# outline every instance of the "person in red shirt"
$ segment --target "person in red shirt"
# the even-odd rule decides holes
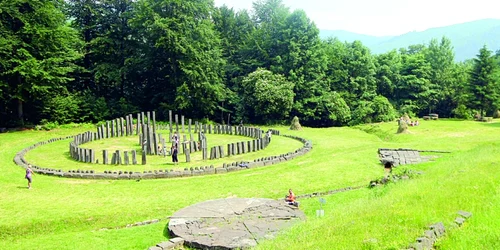
[[[294,203],[296,198],[295,196],[292,190],[293,189],[289,189],[289,194],[286,196],[285,201],[293,203],[293,201]]]

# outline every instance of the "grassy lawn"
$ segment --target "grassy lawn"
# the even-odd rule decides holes
[[[407,148],[452,151],[431,162],[403,167],[396,170],[410,169],[423,172],[414,179],[372,189],[367,188],[326,196],[325,217],[315,217],[319,204],[317,198],[300,200],[302,209],[308,217],[307,221],[298,224],[275,239],[261,243],[258,249],[402,249],[419,237],[430,224],[443,221],[448,232],[436,245],[441,249],[500,249],[500,223],[500,122],[482,123],[467,121],[440,120],[436,121],[422,121],[420,127],[409,127],[410,133],[396,135],[397,126],[395,122],[364,126],[359,128],[339,128],[305,129],[301,131],[289,131],[284,127],[277,127],[285,134],[296,135],[313,141],[313,151],[286,163],[225,174],[186,178],[146,180],[90,180],[68,179],[38,175],[34,176],[33,189],[27,191],[23,169],[15,165],[12,160],[16,152],[39,141],[74,134],[92,129],[87,126],[46,132],[26,131],[0,134],[0,245],[2,249],[145,249],[165,239],[163,232],[168,220],[146,226],[105,230],[100,229],[120,227],[139,221],[165,218],[183,207],[206,200],[229,197],[282,198],[291,187],[297,195],[367,184],[383,175],[383,167],[378,163],[377,148]],[[68,140],[43,146],[27,154],[27,159],[41,166],[65,169],[85,169],[86,165],[68,159]],[[287,138],[274,136],[271,145],[261,152],[221,160],[213,165],[235,161],[279,154],[295,150],[302,144]],[[136,147],[138,142],[136,136],[115,141],[106,141],[83,144],[96,149],[116,147]],[[135,166],[137,170],[171,168],[169,160],[155,156],[147,166]],[[459,210],[471,211],[474,215],[460,228],[451,226]],[[217,145],[248,138],[233,138],[220,135],[208,135],[208,142]],[[111,166],[91,165],[92,169],[106,170]],[[198,159],[193,166],[200,166]]]

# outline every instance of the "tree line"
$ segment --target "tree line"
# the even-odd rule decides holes
[[[199,119],[206,119],[221,123],[281,123],[296,115],[304,125],[316,127],[352,125],[371,122],[390,121],[400,115],[420,116],[436,112],[442,117],[471,118],[475,116],[496,116],[500,107],[499,52],[495,54],[486,47],[481,48],[476,58],[463,62],[455,62],[452,44],[446,37],[376,55],[360,42],[342,42],[334,38],[323,40],[319,38],[319,30],[302,10],[291,11],[281,0],[261,0],[254,2],[252,10],[235,10],[226,6],[215,7],[212,0],[14,0],[0,1],[0,126],[19,126],[44,123],[95,122],[145,110],[156,110],[161,119],[171,110]]]

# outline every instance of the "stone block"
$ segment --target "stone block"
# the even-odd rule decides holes
[[[224,150],[223,146],[218,146],[219,150],[219,154],[220,158],[226,157],[225,156]]]
[[[175,114],[175,124],[176,128],[175,131],[178,132],[179,130],[179,119],[178,114]]]
[[[227,168],[215,168],[215,174],[227,173]]]
[[[184,239],[183,239],[179,237],[174,237],[176,238],[172,238],[168,240],[173,243],[175,246],[176,247],[180,246],[184,244]]]
[[[177,246],[173,243],[169,241],[165,241],[167,242],[162,242],[157,244],[156,246],[159,247],[164,250],[171,249],[172,249]]]
[[[182,173],[181,173],[183,177],[188,177],[192,176],[192,171],[186,168],[183,172],[182,170]]]
[[[442,237],[445,233],[446,231],[443,223],[441,222],[437,223],[436,223],[430,226],[430,229],[433,230],[436,235],[437,238]]]
[[[116,163],[117,165],[121,165],[122,163],[121,156],[121,152],[120,150],[116,150]]]
[[[116,152],[113,152],[111,160],[111,164],[114,165],[115,165],[117,161],[116,160]]]
[[[468,218],[472,216],[472,213],[465,211],[461,210],[457,212],[459,213],[458,214],[463,217],[466,218]]]
[[[137,154],[136,150],[132,150],[131,152],[132,158],[132,164],[135,165],[137,164]]]
[[[241,143],[237,142],[239,143],[236,143],[236,154],[242,154],[243,152],[242,148],[241,147]]]
[[[426,230],[424,233],[423,237],[425,237],[431,239],[431,240],[433,243],[433,245],[437,237],[433,230]]]
[[[227,172],[232,172],[237,171],[243,169],[240,167],[235,166],[231,166],[226,168]]]
[[[184,117],[185,116],[181,115],[181,120],[182,128],[181,126],[182,130],[182,133],[185,133],[185,128]]]
[[[143,150],[142,153],[142,159],[141,163],[142,165],[146,165],[147,163],[146,155],[146,151]]]
[[[433,244],[434,242],[430,239],[423,237],[419,237],[418,239],[417,237],[417,242],[421,244],[424,248],[425,249],[431,249],[433,248]]]
[[[215,174],[216,172],[215,173],[215,168],[206,168],[206,166],[204,170],[205,174]]]
[[[130,164],[129,161],[129,156],[128,151],[124,151],[124,163],[125,165],[129,165]]]
[[[422,244],[417,242],[418,243],[413,243],[409,245],[408,249],[411,250],[409,249],[414,250],[424,250],[424,248]]]
[[[462,225],[465,221],[466,220],[462,217],[457,217],[454,222],[459,226],[463,226]]]

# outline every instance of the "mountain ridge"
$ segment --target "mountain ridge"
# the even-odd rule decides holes
[[[374,36],[356,33],[343,30],[320,30],[320,36],[323,40],[329,37],[335,37],[342,41],[351,42],[358,40],[360,41],[371,50],[373,54],[379,54],[387,52],[394,49],[405,48],[410,45],[423,43],[428,44],[432,38],[440,39],[444,36],[450,39],[454,48],[456,62],[474,58],[482,46],[486,45],[490,50],[495,51],[500,49],[500,19],[489,18],[445,26],[432,28],[422,31],[413,31],[397,36]]]

